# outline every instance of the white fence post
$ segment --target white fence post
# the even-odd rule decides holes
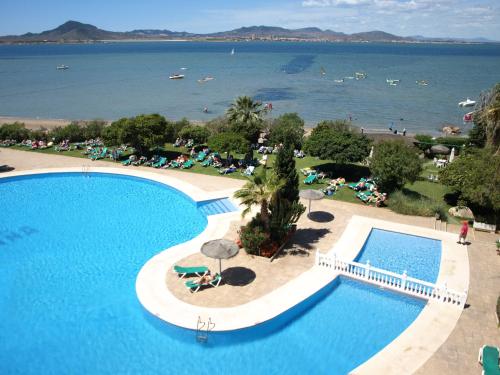
[[[367,279],[369,279],[370,267],[370,262],[368,259],[365,270],[365,275],[363,276]]]
[[[406,288],[407,276],[407,271],[405,270],[402,275],[401,280],[402,280],[400,288],[403,290],[407,289]]]

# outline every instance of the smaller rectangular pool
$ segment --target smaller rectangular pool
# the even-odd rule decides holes
[[[406,270],[408,275],[415,278],[430,282],[435,282],[439,273],[441,254],[441,241],[433,239],[384,230],[373,228],[363,247],[355,260],[360,263],[366,263],[368,260],[372,266],[380,268],[400,274]]]

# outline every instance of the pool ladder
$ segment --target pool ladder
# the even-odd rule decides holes
[[[212,322],[210,316],[207,322],[203,321],[199,315],[197,323],[196,336],[196,341],[200,343],[207,343],[208,339],[209,333],[215,327],[215,323]]]
[[[90,174],[90,167],[85,165],[83,166],[82,167],[82,173],[84,176],[85,177],[90,177],[89,172]]]

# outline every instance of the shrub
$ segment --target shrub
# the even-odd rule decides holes
[[[306,139],[304,147],[307,153],[312,156],[316,156],[324,160],[331,160],[336,163],[350,163],[363,161],[369,154],[371,141],[363,135],[356,133],[351,129],[350,124],[345,121],[339,120],[334,121],[322,121],[313,129],[310,136]]]
[[[16,123],[7,124],[7,123],[0,126],[0,139],[4,140],[7,139],[13,139],[20,143],[23,140],[28,138],[30,134],[30,130],[26,129],[24,123],[14,122]]]
[[[403,191],[399,190],[391,194],[389,198],[386,202],[387,206],[394,212],[404,215],[409,215],[431,217],[439,213],[439,217],[443,220],[447,218],[445,207],[441,204],[431,199],[424,196],[416,196],[405,194]]]
[[[304,120],[296,113],[285,113],[273,121],[270,128],[269,143],[272,144],[284,144],[292,148],[301,149],[304,135]]]
[[[79,142],[85,140],[84,131],[82,127],[76,122],[74,122],[62,127],[56,127],[49,132],[49,138],[53,138],[55,142],[60,142],[64,140],[68,140],[71,142]]]
[[[190,126],[192,125],[184,127],[183,126],[182,130],[178,133],[181,138],[186,139],[193,139],[195,144],[204,144],[207,140],[210,135],[209,131],[206,127],[202,126]]]
[[[103,130],[106,126],[106,122],[101,120],[92,120],[94,121],[87,122],[83,128],[83,132],[85,139],[90,139],[101,138],[102,136]]]
[[[241,135],[234,133],[228,132],[226,133],[221,133],[211,136],[208,140],[208,145],[211,150],[221,152],[219,153],[227,152],[227,153],[231,152],[244,153],[248,150],[249,146],[249,142]]]
[[[419,134],[415,135],[415,140],[416,138],[417,142],[415,142],[416,147],[425,152],[426,151],[430,149],[436,142],[433,138],[432,136],[424,134]]]
[[[269,235],[265,233],[264,229],[260,226],[256,226],[251,222],[245,226],[241,227],[239,234],[241,242],[247,253],[251,255],[260,255],[261,248],[265,242],[269,240]]]
[[[421,162],[414,148],[410,148],[401,141],[384,141],[375,146],[373,158],[370,163],[370,168],[373,175],[383,190],[389,192],[402,188],[408,182],[414,182],[418,177],[422,169]]]

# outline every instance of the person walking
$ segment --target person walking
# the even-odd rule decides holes
[[[463,221],[462,224],[461,228],[460,228],[458,244],[466,244],[466,239],[468,231],[468,223],[467,221]]]

